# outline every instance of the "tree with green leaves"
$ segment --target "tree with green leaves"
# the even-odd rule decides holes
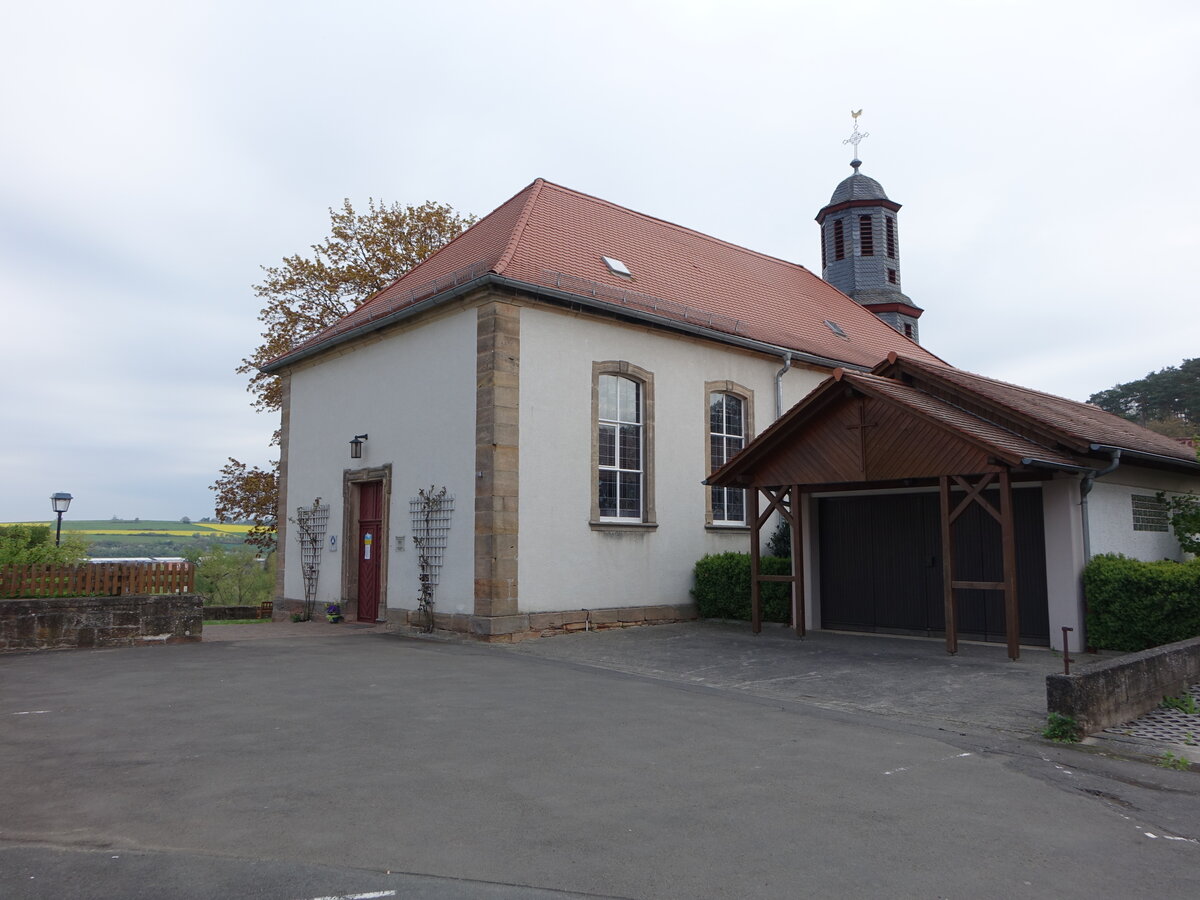
[[[474,216],[458,214],[450,205],[428,202],[413,207],[369,199],[366,212],[358,213],[347,198],[340,209],[330,209],[331,233],[321,243],[312,245],[310,256],[298,254],[284,258],[279,266],[263,266],[266,278],[253,288],[257,297],[265,302],[258,319],[265,324],[261,342],[235,371],[249,375],[248,391],[253,394],[252,406],[262,412],[279,412],[282,402],[280,377],[262,373],[259,368],[330,326],[439,249],[476,221]],[[247,465],[231,457],[211,487],[216,493],[216,513],[219,521],[250,521],[254,526],[247,541],[261,547],[273,546],[278,496],[278,461],[265,469]],[[278,444],[280,435],[277,429],[271,444]]]
[[[1193,437],[1200,433],[1200,358],[1185,359],[1179,366],[1169,366],[1159,371],[1147,374],[1144,378],[1118,385],[1089,397],[1089,402],[1165,435],[1173,437]]]
[[[1157,495],[1160,502],[1164,503],[1168,508],[1172,529],[1183,551],[1194,554],[1200,554],[1200,496],[1192,493],[1172,496],[1161,492]]]
[[[88,548],[81,537],[74,535],[65,536],[59,546],[55,546],[52,529],[46,525],[17,524],[0,527],[0,565],[74,565],[84,563],[88,557]]]
[[[196,566],[196,591],[204,597],[206,605],[255,606],[270,598],[274,577],[265,561],[260,559],[255,551],[244,546],[232,549],[216,544],[203,551],[195,549],[188,551],[184,556]]]

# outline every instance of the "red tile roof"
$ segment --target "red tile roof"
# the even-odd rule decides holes
[[[334,325],[270,364],[273,369],[299,353],[306,355],[350,332],[360,330],[450,288],[489,273],[536,288],[572,294],[707,329],[715,336],[730,334],[854,366],[870,367],[895,350],[933,365],[945,364],[803,267],[538,179],[412,270]],[[604,256],[621,260],[632,273],[632,279],[612,273],[602,260]],[[840,338],[825,323],[834,321],[848,337]]]
[[[1093,405],[1071,400],[943,365],[930,366],[920,360],[906,356],[892,358],[876,367],[875,373],[886,374],[894,370],[906,371],[953,388],[1004,413],[1029,421],[1054,434],[1078,452],[1086,452],[1091,444],[1104,445],[1196,463],[1195,453],[1176,440],[1159,434]]]
[[[869,395],[880,397],[971,439],[974,443],[988,447],[992,452],[1017,466],[1024,457],[1061,465],[1072,466],[1081,464],[1078,459],[1035,442],[965,410],[954,404],[896,380],[869,374],[844,372],[840,381],[851,385]]]
[[[1184,445],[1093,406],[954,369],[892,354],[871,373],[852,372],[840,369],[753,440],[737,455],[709,477],[706,483],[726,486],[751,484],[760,462],[793,447],[805,448],[806,430],[833,406],[849,401],[846,385],[932,423],[968,441],[1015,468],[1024,468],[1024,459],[1052,466],[1098,470],[1108,465],[1108,454],[1090,449],[1093,443],[1153,456],[1152,460],[1136,456],[1128,461],[1200,474],[1194,453]],[[838,481],[832,476],[822,484]],[[818,451],[812,459],[823,459]]]

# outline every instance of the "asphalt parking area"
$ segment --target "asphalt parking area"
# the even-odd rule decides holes
[[[1005,645],[961,642],[957,655],[947,654],[943,640],[817,631],[800,640],[787,627],[766,625],[758,636],[752,633],[747,623],[703,622],[588,632],[508,645],[512,651],[541,658],[741,692],[759,697],[806,702],[826,709],[870,713],[912,723],[949,729],[988,730],[1024,736],[1040,733],[1046,721],[1045,675],[1062,671],[1061,655],[1046,648],[1022,647],[1018,661],[1008,660]]]
[[[1081,771],[1069,751],[1011,740],[994,731],[965,737],[901,719],[755,693],[738,684],[696,683],[549,658],[523,649],[416,640],[385,634],[311,633],[308,637],[0,656],[0,896],[22,898],[243,896],[287,900],[391,890],[429,897],[587,895],[647,898],[839,896],[992,897],[1194,896],[1200,889],[1200,800],[1191,773]],[[746,683],[770,681],[752,666]],[[634,632],[623,643],[634,647],[648,636]],[[722,664],[736,670],[740,656],[731,652]]]

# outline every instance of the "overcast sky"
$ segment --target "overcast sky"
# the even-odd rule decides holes
[[[328,208],[342,201],[446,202],[463,212],[485,214],[538,176],[820,271],[817,213],[849,170],[850,109],[863,108],[862,167],[899,203],[904,290],[922,308],[921,342],[957,366],[1076,399],[1199,354],[1195,283],[1200,262],[1200,168],[1197,164],[1200,7],[1194,0],[1125,2],[792,2],[691,0],[508,2],[60,2],[8,4],[0,46],[0,352],[0,521],[48,519],[50,492],[73,492],[72,518],[197,518],[213,513],[210,483],[227,456],[265,465],[274,421],[251,411],[237,364],[258,341],[258,268],[318,242],[328,232]]]

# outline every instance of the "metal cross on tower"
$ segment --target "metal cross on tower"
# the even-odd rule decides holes
[[[851,162],[851,166],[857,171],[862,161],[858,159],[858,146],[861,141],[870,135],[866,132],[860,132],[858,120],[864,110],[860,109],[857,111],[851,111],[851,115],[853,120],[853,130],[851,136],[843,141],[843,144],[851,144],[854,148],[854,158]]]

